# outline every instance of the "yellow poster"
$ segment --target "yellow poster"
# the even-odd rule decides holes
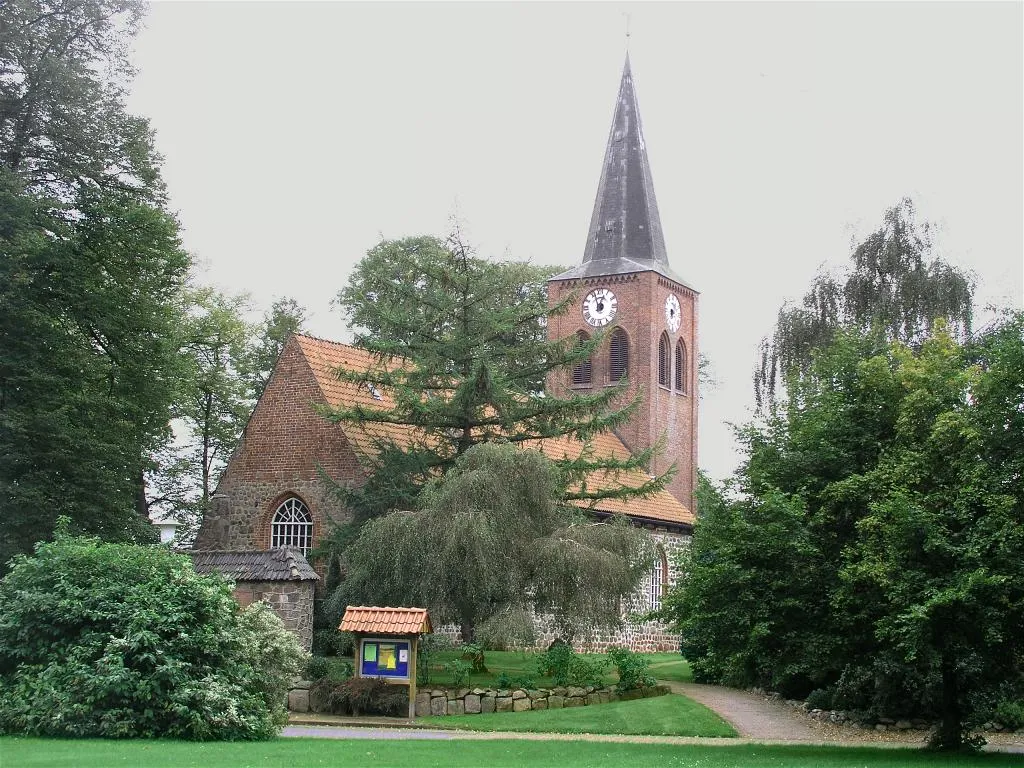
[[[363,658],[364,662],[375,662],[377,659],[377,644],[366,642],[363,647],[364,651]]]
[[[396,648],[394,644],[385,644],[381,643],[379,647],[379,656],[377,666],[378,669],[395,670],[397,666]]]

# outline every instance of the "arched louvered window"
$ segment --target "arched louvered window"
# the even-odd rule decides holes
[[[658,360],[658,381],[659,385],[667,387],[670,385],[670,343],[667,334],[663,333],[659,339]]]
[[[573,385],[590,385],[592,382],[592,362],[589,357],[575,366],[573,370]],[[587,343],[590,338],[586,332],[582,331],[578,331],[577,336],[577,346],[581,346]]]
[[[609,378],[611,382],[618,382],[628,377],[629,361],[629,344],[627,334],[620,328],[615,328],[612,332],[610,342],[609,369]]]
[[[674,372],[674,388],[682,393],[686,391],[685,385],[687,378],[686,374],[687,364],[687,358],[685,346],[681,338],[675,347]]]
[[[304,557],[312,547],[313,519],[306,505],[299,499],[295,497],[290,497],[280,504],[273,518],[271,526],[271,547],[287,547],[300,551]]]
[[[658,545],[655,560],[647,580],[647,600],[648,606],[651,610],[660,608],[663,595],[668,585],[668,567],[666,555],[662,547]]]

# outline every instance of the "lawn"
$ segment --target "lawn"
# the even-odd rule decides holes
[[[467,687],[496,687],[496,678],[502,671],[511,677],[532,679],[536,687],[553,687],[553,681],[538,675],[537,666],[541,653],[534,651],[486,651],[485,656],[488,673],[472,674]],[[677,653],[647,653],[639,655],[651,662],[650,671],[657,679],[684,682],[692,682],[692,674],[686,661]],[[444,668],[447,663],[461,657],[461,652],[455,649],[435,652],[430,665],[430,682],[425,685],[423,681],[418,682],[421,687],[446,687],[452,684],[451,674]],[[329,659],[334,675],[338,674],[344,665],[353,661],[350,657]],[[603,680],[609,684],[617,683],[617,674],[610,663]],[[602,654],[583,654],[589,658],[606,657]]]
[[[1024,755],[993,754],[944,756],[903,749],[889,749],[739,745],[732,746],[676,745],[571,741],[525,741],[503,740],[469,741],[283,739],[254,743],[194,743],[167,741],[56,740],[0,737],[0,764],[20,768],[108,768],[115,765],[151,768],[243,768],[249,766],[357,766],[369,768],[389,767],[500,768],[516,766],[563,768],[598,768],[602,766],[647,765],[683,768],[938,768],[1024,768]]]
[[[683,696],[667,695],[651,698],[592,706],[555,710],[419,718],[416,724],[435,724],[475,731],[513,731],[539,733],[657,735],[720,737],[735,737],[736,733],[730,725],[709,709]]]

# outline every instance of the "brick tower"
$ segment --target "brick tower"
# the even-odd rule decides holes
[[[577,334],[588,338],[604,332],[606,340],[594,357],[551,386],[585,391],[626,380],[630,397],[640,391],[641,403],[633,418],[616,433],[630,450],[639,451],[661,442],[664,448],[654,459],[650,471],[659,475],[675,463],[677,472],[668,489],[676,499],[695,511],[698,394],[697,389],[697,292],[670,269],[627,54],[582,263],[552,278],[548,284],[550,306],[572,296],[569,312],[549,319],[548,334],[553,340]]]

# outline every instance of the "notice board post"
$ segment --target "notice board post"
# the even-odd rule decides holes
[[[354,652],[354,672],[357,677],[379,678],[394,684],[409,685],[409,718],[415,718],[416,676],[417,647],[419,635],[433,632],[427,610],[423,608],[348,606],[338,629],[351,632],[355,635]]]

